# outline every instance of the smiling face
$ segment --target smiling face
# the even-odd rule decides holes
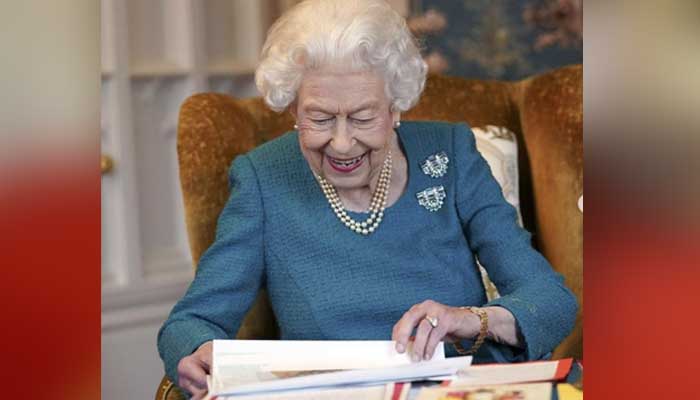
[[[399,115],[390,111],[390,101],[385,94],[384,81],[379,74],[372,71],[348,72],[334,67],[306,72],[299,89],[297,99],[291,110],[297,120],[301,150],[312,170],[323,177],[336,188],[347,190],[367,188],[372,180],[378,177],[388,150],[394,138],[393,124]]]

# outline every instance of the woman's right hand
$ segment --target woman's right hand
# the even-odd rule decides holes
[[[207,387],[206,376],[210,372],[212,357],[212,341],[208,341],[203,344],[192,354],[181,359],[177,366],[178,378],[178,386],[193,394],[192,400],[196,400],[203,399],[207,392]]]

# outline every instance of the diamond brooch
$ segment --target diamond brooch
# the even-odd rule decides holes
[[[441,185],[439,186],[431,187],[417,193],[416,196],[420,205],[426,208],[429,212],[434,212],[438,210],[443,206],[444,200],[446,196],[444,187]]]
[[[443,176],[447,171],[449,160],[447,154],[443,151],[442,151],[428,157],[421,165],[422,171],[427,175],[433,178],[438,178]]]

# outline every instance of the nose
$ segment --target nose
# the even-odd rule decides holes
[[[342,155],[346,154],[350,154],[355,141],[352,135],[347,126],[347,122],[343,119],[338,119],[335,130],[331,140],[330,145],[335,154]]]

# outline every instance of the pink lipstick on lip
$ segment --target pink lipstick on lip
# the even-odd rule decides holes
[[[329,165],[335,170],[342,173],[349,173],[360,167],[363,163],[365,158],[366,153],[359,156],[359,160],[354,163],[350,165],[342,165],[333,161],[338,159],[336,159],[326,156]]]

